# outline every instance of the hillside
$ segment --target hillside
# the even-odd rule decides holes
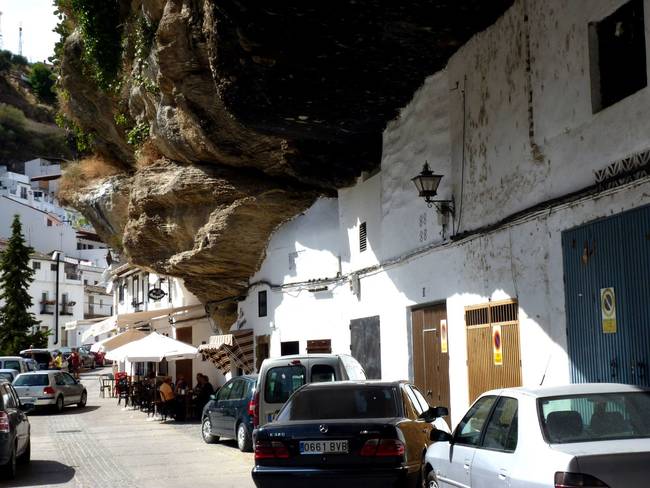
[[[15,170],[21,170],[20,163],[37,157],[54,158],[71,158],[72,154],[66,142],[66,133],[55,124],[56,107],[38,100],[28,80],[32,67],[16,56],[11,56],[5,51],[0,54],[0,105],[0,165],[6,165]]]

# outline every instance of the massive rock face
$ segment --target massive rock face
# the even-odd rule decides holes
[[[234,301],[246,290],[248,277],[257,269],[270,234],[279,224],[306,209],[319,195],[351,183],[361,171],[374,169],[380,163],[382,130],[428,75],[444,67],[448,57],[474,33],[492,23],[513,0],[435,0],[392,3],[368,0],[318,2],[290,1],[255,2],[194,0],[123,0],[119,2],[123,34],[123,69],[118,90],[101,90],[90,80],[82,59],[85,40],[78,29],[66,39],[61,82],[68,95],[67,109],[84,129],[94,134],[96,150],[123,169],[123,175],[86,183],[71,199],[110,243],[121,247],[132,263],[184,279],[188,288],[207,304],[215,304],[231,313]],[[158,156],[136,164],[136,146],[126,141],[136,128],[145,133]],[[227,327],[232,315],[224,314],[220,326]],[[131,121],[129,127],[123,127],[125,116]]]

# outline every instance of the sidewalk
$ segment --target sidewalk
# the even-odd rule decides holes
[[[250,474],[253,464],[253,454],[239,452],[234,441],[227,441],[214,445],[207,445],[201,440],[199,423],[184,423],[148,421],[146,413],[125,409],[117,404],[117,398],[99,398],[98,375],[109,370],[99,370],[81,375],[88,392],[88,405],[84,410],[68,406],[61,415],[46,412],[30,415],[32,430],[32,464],[20,469],[15,481],[7,486],[40,486],[105,488],[177,488],[191,486],[254,487]]]

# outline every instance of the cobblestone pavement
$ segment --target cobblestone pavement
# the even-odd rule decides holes
[[[82,375],[82,381],[88,389],[88,404],[86,408],[66,407],[63,413],[37,412],[30,415],[32,451],[32,461],[28,466],[20,467],[16,479],[5,486],[18,487],[149,488],[164,488],[212,486],[245,488],[254,486],[250,474],[253,464],[253,454],[240,452],[233,440],[209,446],[201,440],[199,423],[184,423],[148,421],[146,413],[123,409],[114,398],[99,398],[98,375],[103,370],[98,370],[94,373]]]

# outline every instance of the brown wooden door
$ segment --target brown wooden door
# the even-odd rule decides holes
[[[443,406],[450,407],[449,362],[448,352],[443,352],[441,328],[446,326],[447,317],[445,303],[412,311],[412,353],[414,372],[414,384],[423,394],[431,406]]]
[[[181,374],[189,385],[194,385],[193,370],[193,359],[185,359],[176,361],[176,380]],[[176,338],[180,341],[192,345],[192,326],[187,327],[178,328],[176,332]]]

